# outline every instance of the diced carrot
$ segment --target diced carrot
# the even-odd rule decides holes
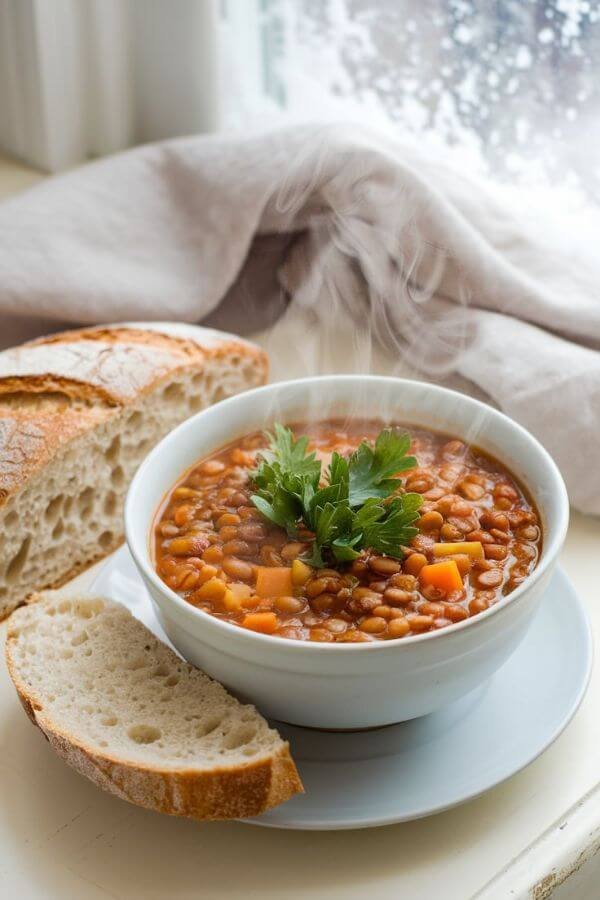
[[[480,559],[484,557],[483,544],[479,541],[465,541],[461,542],[442,542],[433,544],[433,555],[437,557],[459,554],[465,554],[471,557]]]
[[[261,566],[257,567],[256,592],[260,597],[288,596],[292,594],[292,568],[284,567]]]
[[[311,576],[313,571],[311,567],[299,559],[294,559],[292,563],[292,581],[295,586],[301,586],[306,583]]]
[[[462,590],[463,584],[459,570],[455,560],[445,560],[445,561],[424,566],[420,571],[419,575],[420,581],[422,586],[433,586],[447,594],[458,590]]]
[[[243,627],[259,632],[267,634],[273,633],[277,627],[277,616],[272,612],[258,612],[246,614],[242,623]]]

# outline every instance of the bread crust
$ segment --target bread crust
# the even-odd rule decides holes
[[[21,679],[12,652],[17,632],[9,625],[5,647],[7,667],[21,703],[31,721],[41,730],[55,752],[77,771],[101,788],[128,802],[165,814],[204,820],[236,819],[256,816],[304,791],[303,786],[286,742],[274,753],[247,764],[228,767],[216,767],[210,771],[187,768],[175,769],[160,769],[125,761],[107,752],[99,753],[93,748],[66,732],[44,712],[42,702]]]
[[[77,330],[49,336],[0,353],[0,507],[11,494],[17,493],[35,473],[41,470],[61,447],[78,436],[91,430],[163,383],[167,383],[180,372],[201,371],[208,360],[238,356],[252,362],[258,370],[260,384],[266,380],[268,369],[266,353],[244,340],[221,339],[211,330],[187,326],[190,338],[167,334],[170,323],[161,323],[163,330],[145,329],[120,325]],[[48,402],[36,405],[25,401],[45,394]]]
[[[115,413],[107,407],[64,408],[61,412],[50,409],[33,411],[2,408],[0,398],[0,508],[11,495],[17,493],[33,475],[42,469],[52,458],[58,449],[109,419]]]

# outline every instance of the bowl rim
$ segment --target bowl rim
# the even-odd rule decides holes
[[[420,643],[460,634],[464,630],[479,627],[517,601],[538,582],[555,562],[565,539],[569,521],[569,502],[566,487],[558,466],[543,445],[525,428],[500,410],[466,394],[429,382],[384,375],[364,374],[329,374],[273,382],[229,397],[198,412],[175,427],[156,444],[140,464],[128,488],[124,509],[125,537],[134,561],[146,580],[153,585],[161,596],[176,607],[182,614],[235,639],[254,643],[256,648],[288,649],[291,653],[373,653],[413,647]],[[194,429],[198,421],[218,410],[274,391],[329,382],[348,382],[354,381],[416,386],[439,396],[466,404],[476,412],[485,413],[506,423],[531,445],[546,467],[558,499],[558,524],[552,536],[544,535],[544,552],[537,566],[518,587],[483,612],[453,624],[448,628],[384,641],[356,642],[310,642],[255,632],[218,618],[188,603],[161,580],[151,562],[150,539],[156,508],[149,524],[145,522],[140,553],[139,525],[134,521],[134,504],[148,474],[157,459],[169,450],[188,429]],[[526,485],[536,503],[535,493]]]

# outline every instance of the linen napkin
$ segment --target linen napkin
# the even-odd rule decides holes
[[[289,327],[288,359],[303,358],[311,371],[331,368],[332,348],[347,368],[392,367],[434,380],[460,379],[459,385],[484,397],[530,429],[556,458],[567,483],[572,503],[583,511],[600,513],[600,467],[596,466],[600,419],[600,304],[598,297],[600,262],[591,248],[598,242],[597,221],[592,215],[554,230],[535,216],[525,193],[509,206],[489,185],[412,145],[370,134],[357,127],[298,126],[263,135],[192,137],[144,146],[48,180],[0,204],[0,340],[3,345],[67,325],[141,319],[207,321],[249,334],[278,320]]]

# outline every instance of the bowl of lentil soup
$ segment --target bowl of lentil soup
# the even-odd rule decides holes
[[[483,684],[518,645],[535,613],[563,542],[569,509],[562,479],[549,455],[529,433],[500,413],[468,397],[429,384],[375,376],[328,376],[267,386],[230,399],[192,417],[163,440],[141,466],[131,486],[126,507],[126,539],[168,636],[183,656],[276,719],[321,728],[363,728],[400,721],[428,713]]]

